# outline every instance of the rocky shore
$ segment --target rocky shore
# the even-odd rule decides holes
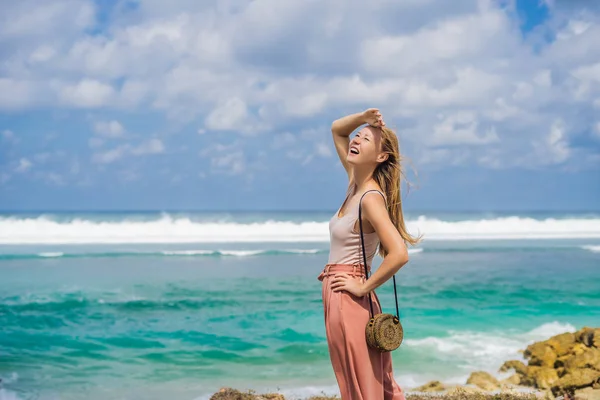
[[[502,400],[530,400],[549,399],[580,400],[600,400],[600,328],[585,327],[574,333],[569,332],[554,336],[544,341],[536,342],[528,346],[523,352],[523,357],[527,363],[520,360],[509,360],[499,367],[498,372],[515,371],[510,377],[500,380],[487,372],[479,371],[472,373],[464,385],[445,385],[439,381],[432,381],[419,387],[405,389],[407,400],[431,399],[460,400],[464,399],[481,400],[487,399]],[[279,393],[257,394],[251,391],[243,392],[230,388],[223,388],[212,396],[210,400],[287,400]],[[306,400],[334,400],[340,397],[315,396]]]

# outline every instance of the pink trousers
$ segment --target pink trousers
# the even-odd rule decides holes
[[[324,271],[317,277],[322,283],[322,294],[326,334],[331,362],[340,390],[342,400],[405,400],[404,392],[394,378],[393,373],[391,352],[381,353],[367,345],[365,333],[365,328],[370,316],[369,300],[367,296],[359,297],[345,291],[334,292],[331,287],[331,280],[336,273],[345,272],[352,276],[365,278],[363,265],[331,264],[326,264]],[[372,292],[373,309],[375,314],[382,312],[379,300],[374,292]]]

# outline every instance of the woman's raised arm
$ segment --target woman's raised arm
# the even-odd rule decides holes
[[[364,124],[369,124],[377,127],[386,126],[378,109],[374,108],[370,108],[362,112],[349,115],[336,120],[332,124],[331,129],[336,150],[341,162],[345,169],[348,175],[348,178],[351,179],[352,173],[352,166],[347,163],[347,159],[349,148],[350,136],[355,129]]]

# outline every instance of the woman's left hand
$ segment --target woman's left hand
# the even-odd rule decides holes
[[[356,296],[361,297],[365,295],[364,284],[364,278],[357,278],[350,275],[346,273],[339,273],[334,276],[332,280],[331,287],[335,293],[344,290]]]

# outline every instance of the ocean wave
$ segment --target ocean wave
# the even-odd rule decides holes
[[[232,306],[240,306],[241,302],[230,299],[221,298],[217,299],[187,298],[170,299],[166,298],[159,299],[129,298],[101,298],[65,296],[56,296],[26,297],[0,300],[0,312],[7,313],[39,312],[46,313],[66,313],[93,307],[102,307],[124,312],[163,311],[191,310],[195,311]]]
[[[301,256],[306,255],[327,254],[330,249],[286,249],[226,250],[197,249],[183,250],[133,251],[125,251],[79,252],[57,251],[53,252],[17,253],[0,253],[0,261],[63,258],[101,258],[158,257],[184,257],[188,258],[201,257],[243,257],[266,256],[295,255]],[[462,244],[454,246],[450,245],[411,248],[407,249],[409,255],[416,255],[424,252],[429,253],[484,253],[540,251],[540,246],[526,246],[517,244],[508,246],[498,246],[466,245]],[[553,251],[570,251],[581,249],[593,252],[600,252],[600,246],[579,246],[573,245],[557,246],[552,244],[547,247]]]
[[[236,242],[329,242],[328,222],[324,221],[293,222],[280,220],[272,220],[251,223],[231,222],[199,222],[186,217],[175,217],[164,213],[160,218],[145,220],[102,221],[78,218],[67,221],[57,221],[48,216],[31,217],[0,217],[0,244],[129,243],[213,243]],[[421,216],[414,220],[407,221],[408,230],[414,234],[423,233],[428,240],[526,239],[593,238],[600,238],[600,218],[554,218],[538,219],[514,216],[501,218],[448,221]]]
[[[581,246],[582,249],[590,251],[596,253],[600,253],[600,245],[587,245],[585,246]]]
[[[20,397],[17,396],[17,394],[6,389],[0,387],[0,400],[21,400]]]
[[[326,254],[330,251],[327,249],[286,249],[278,250],[275,249],[271,250],[175,250],[153,251],[138,251],[120,252],[116,251],[71,253],[59,252],[23,253],[11,253],[0,254],[0,261],[6,260],[42,259],[49,258],[109,258],[132,257],[241,257],[264,256],[295,255],[305,255]],[[407,249],[409,254],[416,254],[422,252],[424,248]]]
[[[40,257],[60,257],[64,256],[64,253],[60,252],[44,252],[36,254]]]
[[[443,337],[433,336],[420,339],[407,339],[405,345],[416,348],[421,348],[424,352],[434,351],[441,360],[453,361],[460,360],[464,363],[461,367],[471,370],[486,370],[490,365],[498,366],[508,359],[522,359],[522,355],[519,351],[524,349],[528,345],[536,341],[544,340],[555,335],[566,332],[575,332],[576,328],[571,324],[554,321],[545,323],[527,332],[515,332],[503,330],[498,330],[490,332],[464,331],[458,331],[452,330],[448,332],[448,336]]]
[[[323,254],[328,253],[328,249],[285,249],[281,250],[175,250],[153,251],[133,251],[121,252],[117,251],[72,253],[64,252],[19,253],[10,253],[0,254],[0,260],[14,260],[35,259],[58,258],[109,258],[132,257],[239,257],[264,256],[293,255],[306,255]]]
[[[12,372],[10,375],[6,376],[0,375],[0,400],[20,400],[20,398],[17,394],[2,387],[3,384],[11,384],[17,382],[18,378],[18,374],[16,372]]]

